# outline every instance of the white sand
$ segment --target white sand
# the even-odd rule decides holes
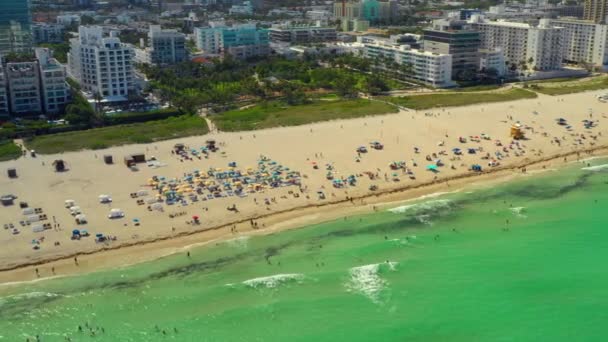
[[[492,153],[501,148],[494,146],[494,139],[500,139],[506,146],[510,141],[509,130],[512,123],[518,121],[534,128],[534,133],[527,131],[528,140],[522,141],[526,152],[518,158],[513,154],[501,161],[503,166],[514,165],[572,151],[608,145],[608,128],[604,116],[608,106],[596,100],[596,95],[605,91],[600,91],[554,97],[541,95],[538,99],[401,113],[381,116],[251,132],[213,134],[213,138],[224,144],[221,148],[227,154],[213,153],[209,159],[181,162],[169,152],[177,141],[193,147],[201,147],[210,136],[199,136],[144,145],[131,145],[95,151],[84,151],[24,158],[14,161],[0,163],[0,195],[11,194],[18,196],[15,206],[0,207],[0,270],[79,253],[87,253],[104,248],[162,238],[209,228],[297,207],[320,203],[315,192],[323,187],[330,201],[369,194],[368,186],[375,183],[381,191],[433,181],[435,175],[425,170],[427,154],[444,150],[449,154],[440,157],[446,164],[437,175],[439,180],[471,172],[466,169],[472,164],[480,164],[488,171],[487,161],[479,159],[486,151]],[[287,190],[297,191],[297,187],[276,189],[242,198],[232,197],[191,204],[185,207],[165,206],[165,213],[147,211],[145,206],[138,206],[129,194],[145,188],[146,180],[155,175],[174,178],[197,169],[203,171],[211,167],[226,168],[229,161],[236,161],[239,167],[254,166],[261,153],[281,164],[306,175],[303,184],[308,187],[310,199],[287,196]],[[26,201],[32,207],[42,208],[52,225],[54,215],[61,228],[33,234],[30,227],[21,227],[18,222],[23,219],[18,201]],[[370,171],[379,173],[380,179],[372,181],[360,176],[358,186],[335,190],[325,177],[324,163],[333,163],[338,177]],[[124,155],[144,151],[147,157],[154,156],[168,165],[154,170],[141,163],[139,172],[130,171],[122,162]],[[417,180],[411,180],[399,170],[400,182],[384,181],[384,174],[392,175],[387,165],[393,161],[406,161],[410,168],[412,157],[419,165],[413,168]],[[116,236],[118,240],[107,245],[95,243],[94,236],[76,241],[69,239],[73,228],[86,229],[92,234],[99,233]],[[74,199],[90,221],[87,225],[77,226],[63,203],[66,199]],[[233,235],[229,226],[185,240],[180,243],[195,243]],[[356,163],[356,147],[380,140],[386,147],[381,151],[371,150]],[[299,213],[291,212],[282,216],[284,228],[308,221],[298,219]],[[114,256],[123,264],[137,260],[138,247],[133,247],[131,255],[124,251]],[[478,136],[483,133],[490,135],[491,141],[459,143],[458,136]],[[54,172],[51,165],[54,159],[65,159],[70,170],[62,173]],[[107,219],[110,208],[122,208],[126,214],[124,219],[112,220]],[[589,118],[590,110],[599,126],[587,132],[580,121]],[[557,117],[565,117],[573,127],[572,133],[554,123]],[[464,148],[463,160],[451,162],[453,147]],[[1,228],[4,223],[12,223],[21,231],[17,236]],[[99,194],[112,195],[112,205],[99,204]],[[17,167],[18,179],[9,179],[5,174],[8,167]],[[194,215],[201,215],[202,225],[194,226],[185,223]],[[104,154],[114,155],[115,165],[107,166],[101,159]],[[31,240],[45,237],[40,250],[33,250]],[[465,148],[484,148],[483,154],[468,155]],[[238,234],[252,230],[247,222],[237,226]],[[574,133],[586,135],[582,145],[575,145]],[[314,208],[300,212],[313,220],[317,215]],[[260,220],[258,230],[270,229],[270,221]],[[186,216],[170,219],[168,213],[186,211]],[[566,138],[561,146],[550,143],[553,137]],[[241,210],[238,214],[225,210],[234,203]],[[262,204],[265,198],[277,198],[269,207]],[[312,170],[311,161],[317,161],[322,167],[318,170]],[[132,223],[133,218],[141,219],[141,226],[135,227]],[[420,147],[420,154],[414,154],[414,146]],[[437,147],[439,141],[445,141],[445,146]],[[600,134],[596,141],[589,136]],[[448,168],[453,162],[457,170]],[[256,196],[259,206],[253,202]]]

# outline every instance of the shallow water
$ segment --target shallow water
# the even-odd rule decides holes
[[[0,341],[24,341],[37,335],[44,341],[65,341],[66,336],[75,341],[338,341],[477,341],[602,340],[608,333],[604,323],[608,317],[608,274],[604,262],[608,257],[608,169],[605,160],[593,160],[591,169],[577,164],[565,169],[495,187],[447,195],[401,206],[371,215],[353,217],[262,237],[244,237],[194,250],[190,260],[184,255],[175,255],[152,262],[121,269],[24,285],[17,288],[0,288]]]

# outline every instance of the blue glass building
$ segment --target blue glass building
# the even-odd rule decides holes
[[[0,0],[0,54],[5,54],[11,52],[26,52],[31,51],[32,47],[31,30],[31,22],[30,5],[29,0]]]

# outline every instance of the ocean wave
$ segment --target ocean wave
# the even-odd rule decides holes
[[[413,204],[401,206],[387,210],[393,213],[410,213],[414,214],[427,212],[429,210],[440,209],[445,208],[449,208],[451,204],[451,200],[440,199],[442,200],[436,200]]]
[[[516,216],[522,218],[526,218],[527,216],[522,213],[524,213],[526,208],[524,207],[514,207],[509,210]]]
[[[304,279],[304,275],[299,273],[293,273],[289,274],[278,274],[270,276],[262,277],[255,278],[246,280],[241,283],[249,287],[256,288],[262,287],[269,288],[275,288],[280,285],[291,282],[300,282]]]
[[[416,220],[420,223],[428,225],[432,225],[434,223],[430,219],[436,216],[438,212],[449,212],[452,207],[454,203],[452,201],[444,199],[428,201],[425,202],[402,206],[390,209],[388,210],[393,213],[400,214],[410,215]]]
[[[346,286],[348,291],[360,293],[369,298],[373,303],[380,303],[380,294],[389,283],[379,275],[383,269],[387,269],[391,271],[396,271],[397,262],[388,261],[384,263],[371,264],[362,266],[354,267],[349,270],[350,275],[350,279]]]
[[[243,248],[247,248],[249,240],[250,240],[250,236],[246,235],[242,236],[240,236],[236,238],[228,240],[225,241],[225,244],[231,247],[245,249]]]
[[[45,292],[28,292],[30,293],[17,294],[4,297],[0,297],[0,306],[1,308],[4,304],[36,299],[45,298],[64,297],[64,295],[59,294],[55,293]]]
[[[589,171],[600,171],[608,169],[608,164],[600,164],[602,165],[591,166],[582,168],[582,170]]]

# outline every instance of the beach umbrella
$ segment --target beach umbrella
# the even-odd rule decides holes
[[[432,170],[433,171],[437,170],[437,165],[433,164],[429,164],[431,165],[427,165],[426,169],[428,170]]]
[[[80,231],[78,229],[74,229],[72,232],[73,235],[80,235]]]

